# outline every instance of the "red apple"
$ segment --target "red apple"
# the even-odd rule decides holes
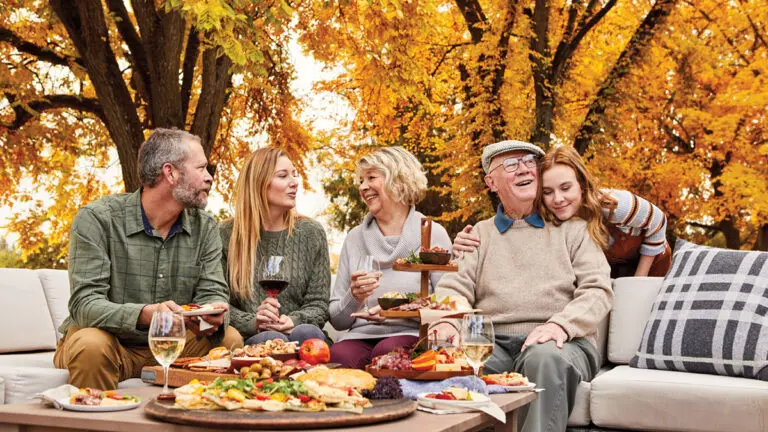
[[[312,365],[315,365],[321,363],[328,363],[330,360],[330,352],[328,344],[321,339],[315,338],[304,340],[299,349],[299,355],[301,359]]]

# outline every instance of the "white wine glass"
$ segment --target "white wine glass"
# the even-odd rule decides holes
[[[360,256],[356,270],[359,271],[363,271],[367,274],[360,276],[360,278],[372,278],[378,281],[381,277],[380,266],[379,262],[372,256],[370,255]],[[364,301],[364,309],[365,313],[369,313],[368,302],[368,297],[366,297]]]
[[[151,352],[159,364],[163,367],[165,380],[163,394],[169,394],[168,383],[169,367],[180,355],[185,345],[186,337],[184,318],[181,314],[169,311],[153,312],[149,332],[148,341]]]
[[[491,357],[494,347],[495,338],[493,325],[490,316],[477,314],[467,314],[462,318],[461,335],[461,344],[462,350],[468,362],[473,369],[475,375],[478,376],[480,367]]]

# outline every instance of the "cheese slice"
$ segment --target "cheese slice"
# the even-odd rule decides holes
[[[459,364],[451,363],[444,364],[438,363],[435,367],[435,371],[439,372],[450,371],[461,371],[461,367]]]

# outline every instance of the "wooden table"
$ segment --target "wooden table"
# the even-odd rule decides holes
[[[121,393],[139,395],[143,400],[142,406],[134,410],[105,413],[84,413],[58,410],[43,406],[38,402],[0,406],[0,432],[57,432],[81,430],[132,432],[142,430],[150,430],[154,432],[188,432],[210,430],[209,429],[186,426],[152,420],[144,414],[143,405],[161,391],[161,387],[144,387],[120,391]],[[517,420],[516,409],[536,399],[536,393],[531,392],[492,395],[491,399],[507,413],[507,424],[502,424],[486,414],[479,412],[443,415],[436,415],[419,411],[408,417],[394,421],[365,426],[351,426],[346,430],[363,431],[433,431],[454,432],[482,429],[495,423],[497,431],[517,431]]]

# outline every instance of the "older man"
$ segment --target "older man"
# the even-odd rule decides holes
[[[107,196],[80,209],[72,223],[69,253],[69,271],[71,290],[69,315],[60,328],[65,337],[60,341],[54,359],[55,367],[69,370],[71,385],[113,390],[121,380],[140,376],[142,366],[156,364],[147,344],[147,333],[154,311],[181,311],[180,303],[212,304],[228,310],[229,292],[221,266],[221,244],[215,219],[203,210],[213,180],[207,169],[207,160],[198,137],[179,130],[156,129],[141,147],[139,153],[139,173],[143,187],[135,193]],[[234,328],[228,326],[228,313],[201,317],[213,327],[202,332],[196,318],[187,320],[188,333],[183,356],[199,356],[221,343],[227,347],[242,346],[242,338]]]
[[[538,191],[537,158],[545,154],[536,146],[522,141],[504,141],[487,146],[483,151],[482,160],[486,183],[490,190],[498,195],[501,203],[494,217],[477,223],[472,232],[479,237],[479,246],[459,259],[459,271],[442,276],[436,290],[438,295],[462,295],[475,307],[492,316],[496,335],[496,341],[492,357],[486,364],[487,372],[518,371],[545,390],[531,406],[521,411],[522,431],[564,431],[573,406],[577,387],[581,380],[589,381],[599,369],[600,360],[596,347],[595,336],[598,324],[610,310],[612,294],[609,275],[610,269],[601,250],[588,235],[586,223],[579,219],[569,220],[558,226],[544,223],[534,206]]]

